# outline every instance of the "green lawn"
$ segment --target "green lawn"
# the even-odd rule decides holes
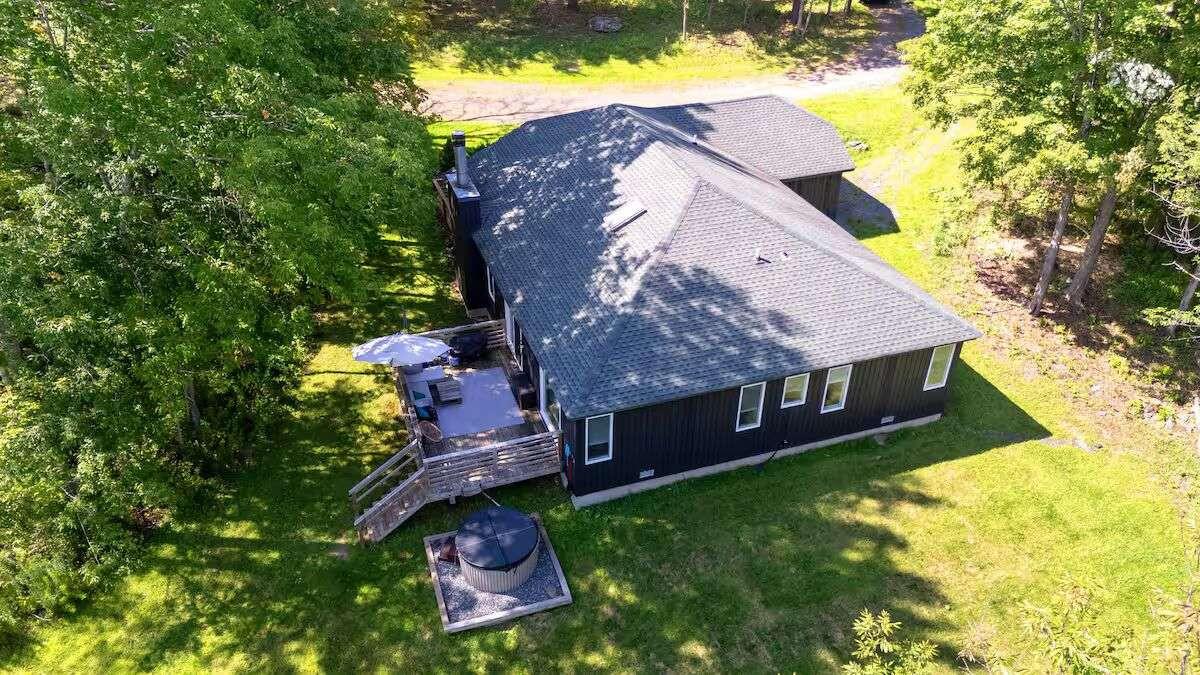
[[[975,635],[995,633],[997,645],[1019,653],[1021,601],[1044,603],[1066,578],[1103,583],[1102,619],[1138,631],[1149,623],[1148,603],[1155,588],[1175,590],[1182,577],[1184,553],[1175,509],[1150,460],[1154,435],[1128,421],[1101,451],[1088,453],[1060,441],[1090,424],[1086,414],[1051,381],[1032,378],[995,335],[968,345],[953,382],[948,415],[935,425],[894,434],[883,448],[867,440],[772,462],[761,475],[749,469],[689,482],[576,512],[554,479],[493,491],[496,499],[543,515],[575,597],[575,604],[504,626],[447,637],[442,633],[420,543],[422,536],[450,529],[483,498],[430,506],[380,546],[354,546],[345,491],[399,443],[387,418],[395,410],[390,386],[381,371],[352,361],[347,350],[356,341],[400,327],[401,307],[415,329],[460,321],[437,236],[432,231],[390,236],[379,273],[391,283],[368,308],[331,313],[303,385],[297,411],[259,465],[245,472],[226,493],[177,517],[150,542],[145,566],[69,619],[43,627],[25,648],[0,661],[0,668],[44,672],[129,670],[486,672],[721,670],[833,672],[852,646],[851,623],[861,608],[888,609],[905,624],[905,635],[936,641],[946,666]],[[939,135],[922,130],[893,91],[881,91],[875,104],[880,128],[902,130],[903,140],[876,133],[856,109],[833,100],[805,102],[873,146],[859,172],[907,160],[886,195],[898,208],[899,231],[876,233],[866,242],[879,254],[958,309],[990,336],[994,319],[973,311],[967,271],[929,254],[922,223],[930,217],[929,189],[957,179],[953,151]]]
[[[419,83],[429,86],[453,80],[496,80],[571,85],[649,85],[688,80],[724,79],[809,69],[845,56],[874,36],[874,18],[864,6],[856,4],[850,17],[843,17],[837,6],[829,23],[805,39],[794,39],[782,25],[788,3],[754,3],[748,24],[742,26],[744,3],[716,3],[711,21],[705,21],[705,2],[690,2],[689,39],[680,40],[680,5],[662,0],[616,0],[599,7],[583,2],[579,12],[513,2],[502,12],[490,4],[448,2],[433,8],[428,50],[417,59],[413,71]],[[585,28],[588,18],[597,13],[619,16],[626,24],[618,34],[600,34]],[[822,5],[813,25],[819,25],[824,17]]]

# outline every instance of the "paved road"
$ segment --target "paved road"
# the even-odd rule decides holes
[[[427,88],[430,95],[426,110],[445,119],[517,122],[619,102],[645,106],[658,106],[682,103],[726,100],[762,94],[774,94],[791,99],[802,99],[833,93],[886,86],[899,81],[903,68],[896,46],[898,42],[920,35],[924,30],[924,19],[907,4],[873,8],[881,32],[868,45],[848,58],[808,74],[767,76],[738,80],[678,84],[654,88],[609,87],[579,88],[561,85],[546,85],[485,81],[450,82]]]

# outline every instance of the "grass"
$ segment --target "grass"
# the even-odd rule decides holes
[[[850,148],[851,155],[858,166],[865,166],[881,157],[898,156],[909,161],[907,154],[898,154],[897,149],[906,148],[923,141],[928,131],[906,97],[897,86],[879,89],[853,92],[805,100],[800,103],[807,109],[821,117],[834,121],[845,142],[861,141],[867,145],[862,149]]]
[[[490,144],[511,130],[515,125],[511,124],[485,121],[442,121],[432,123],[427,126],[431,142],[431,150],[435,159],[440,157],[444,146],[453,131],[458,130],[465,131],[467,138],[466,145],[468,153],[472,153],[480,148]]]
[[[390,234],[378,272],[391,282],[369,307],[330,313],[305,379],[295,417],[287,421],[272,450],[224,493],[178,517],[149,543],[146,565],[70,618],[41,628],[27,647],[0,659],[0,668],[34,672],[125,671],[649,671],[673,670],[834,672],[852,647],[851,623],[861,608],[888,609],[905,624],[904,634],[937,642],[945,670],[977,634],[994,634],[997,647],[1021,653],[1020,603],[1045,604],[1068,577],[1102,583],[1101,619],[1107,626],[1144,630],[1153,589],[1177,590],[1184,560],[1177,510],[1154,462],[1159,437],[1126,419],[1096,453],[1061,442],[1092,422],[1091,413],[1049,378],[1032,377],[988,315],[976,311],[969,271],[930,254],[920,224],[929,216],[931,188],[956,179],[954,150],[938,134],[929,135],[883,90],[877,105],[881,128],[915,130],[890,146],[849,107],[826,101],[807,102],[844,128],[879,141],[859,175],[904,162],[905,172],[883,171],[900,227],[868,238],[868,246],[977,323],[989,337],[968,345],[953,381],[947,417],[935,425],[893,434],[883,448],[868,440],[774,461],[761,474],[744,470],[689,482],[581,511],[574,511],[554,479],[493,491],[499,501],[543,514],[575,597],[575,604],[508,625],[451,636],[443,635],[419,542],[428,533],[446,531],[484,500],[430,505],[379,547],[354,546],[344,491],[395,447],[392,390],[379,370],[351,361],[347,348],[361,338],[397,329],[401,307],[415,329],[461,321],[436,233]]]
[[[510,3],[503,11],[490,4],[468,4],[455,0],[433,8],[429,49],[416,60],[413,71],[419,83],[428,86],[458,80],[489,80],[581,86],[602,85],[649,85],[691,80],[729,79],[807,69],[844,57],[874,36],[875,21],[869,11],[858,3],[848,18],[836,7],[828,23],[804,39],[794,39],[782,24],[788,3],[754,3],[748,24],[742,26],[743,3],[716,3],[711,22],[705,20],[705,3],[691,2],[688,39],[680,39],[680,9],[677,3],[664,0],[617,0],[598,7],[585,2],[579,12],[572,12],[555,3]],[[586,28],[587,19],[597,13],[621,17],[625,28],[614,34],[598,34]],[[823,20],[823,5],[814,19],[815,26]]]

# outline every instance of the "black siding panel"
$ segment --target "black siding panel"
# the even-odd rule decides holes
[[[739,432],[734,430],[740,387],[616,413],[614,417],[614,449],[612,460],[585,465],[583,419],[569,437],[576,460],[572,490],[578,496],[643,480],[638,473],[652,469],[657,478],[779,449],[818,441],[943,412],[948,388],[922,391],[932,348],[854,364],[845,409],[822,414],[820,408],[828,371],[815,371],[809,377],[806,402],[798,407],[780,408],[784,380],[767,381],[761,425],[757,428]]]
[[[834,173],[822,175],[785,180],[784,184],[822,212],[831,218],[835,218],[839,199],[839,195],[842,173]]]
[[[488,302],[483,259],[472,237],[480,225],[481,213],[478,197],[470,198],[461,198],[456,190],[446,183],[446,189],[454,201],[452,213],[447,215],[452,221],[451,225],[453,233],[455,269],[460,292],[467,307],[472,309],[486,306]]]

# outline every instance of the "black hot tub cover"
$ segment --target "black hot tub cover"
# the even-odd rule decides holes
[[[460,559],[478,568],[493,570],[508,570],[527,559],[536,549],[539,537],[537,526],[529,516],[517,510],[500,506],[491,506],[472,513],[462,523],[455,538]]]

